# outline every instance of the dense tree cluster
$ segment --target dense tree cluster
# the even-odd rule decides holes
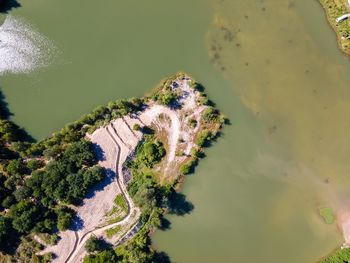
[[[1,236],[6,236],[11,230],[8,226],[9,221],[12,227],[19,235],[25,235],[32,232],[37,233],[52,233],[55,229],[62,230],[66,230],[70,226],[75,212],[62,204],[75,204],[81,200],[86,194],[89,188],[103,178],[104,173],[101,167],[95,165],[97,161],[90,142],[81,139],[80,141],[70,144],[57,158],[52,160],[44,168],[42,161],[27,162],[21,158],[9,160],[3,168],[7,176],[2,175],[0,182],[1,192],[1,205],[2,209],[8,208],[7,216],[2,219],[4,223],[0,224]]]
[[[69,125],[59,132],[45,140],[37,143],[31,142],[31,138],[20,128],[9,120],[6,107],[0,103],[0,220],[0,252],[10,253],[19,245],[16,258],[29,257],[26,246],[32,242],[26,236],[32,233],[47,233],[55,237],[56,230],[65,230],[69,228],[75,215],[74,211],[65,205],[70,204],[77,204],[87,193],[90,188],[104,178],[104,171],[97,163],[92,144],[84,139],[81,132],[73,129],[79,127],[75,125]],[[130,106],[126,103],[116,103],[123,113]]]

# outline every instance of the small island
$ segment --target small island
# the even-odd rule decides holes
[[[181,214],[188,204],[179,192],[187,174],[193,173],[200,159],[204,157],[204,148],[210,145],[211,141],[218,137],[226,119],[208,98],[203,87],[187,74],[181,72],[164,80],[150,93],[141,98],[112,101],[106,106],[100,106],[93,111],[41,141],[33,142],[25,132],[7,118],[6,107],[0,108],[1,165],[0,182],[0,261],[43,262],[168,262],[166,254],[154,250],[150,245],[150,234],[162,225],[162,220],[165,213]],[[182,206],[177,203],[178,199],[182,200]]]

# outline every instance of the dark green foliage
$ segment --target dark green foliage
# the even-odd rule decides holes
[[[64,162],[71,164],[78,168],[84,165],[90,166],[94,165],[97,161],[95,155],[93,151],[91,142],[83,140],[77,142],[75,142],[70,145],[66,150],[62,158]]]
[[[14,229],[18,231],[20,233],[29,233],[35,226],[37,221],[41,221],[39,220],[42,219],[43,214],[40,208],[32,203],[21,200],[18,204],[11,206],[10,211],[10,215],[12,219],[12,224]]]
[[[27,156],[27,152],[31,145],[31,143],[22,141],[17,141],[19,142],[13,142],[11,145],[11,150],[15,151],[13,152],[18,152],[22,157],[26,157]]]
[[[201,147],[206,146],[206,145],[210,140],[211,138],[212,140],[212,133],[208,130],[203,130],[198,136],[196,140],[196,144]]]
[[[155,181],[151,171],[149,169],[159,162],[165,154],[165,150],[162,143],[152,135],[147,135],[144,141],[139,144],[136,151],[136,155],[133,161],[129,162],[128,166],[131,168],[133,179],[128,186],[128,190],[129,194],[133,197],[135,204],[140,207],[142,211],[145,215],[149,215],[154,208],[162,206],[164,200],[161,200],[164,196],[162,187],[158,185]]]
[[[69,229],[75,215],[75,211],[67,207],[62,207],[56,211],[58,219],[57,222],[57,227],[60,231],[64,231],[68,229]]]
[[[11,221],[9,218],[2,216],[0,216],[0,251],[3,252],[4,252],[8,244],[9,238],[10,240],[10,235],[12,231]]]
[[[9,208],[14,204],[16,203],[16,200],[14,196],[13,195],[9,195],[5,197],[2,202],[1,205],[4,208]]]
[[[50,162],[49,164],[43,172],[34,172],[31,178],[27,180],[27,185],[33,190],[34,196],[43,198],[46,197],[45,201],[53,200],[60,200],[71,204],[76,203],[82,199],[86,195],[88,188],[99,181],[103,178],[103,169],[95,167],[90,169],[88,168],[94,165],[97,161],[93,151],[91,143],[87,141],[79,141],[74,143],[73,143],[55,160]]]
[[[218,122],[220,119],[220,114],[217,110],[212,107],[208,107],[204,112],[203,114],[203,118],[205,122]]]
[[[23,186],[15,190],[13,194],[16,199],[18,202],[22,200],[26,199],[31,196],[32,191],[31,190],[30,188],[26,186]]]
[[[23,162],[23,160],[21,159],[14,159],[16,160],[11,160],[8,164],[5,169],[8,174],[11,175],[23,175],[27,172],[27,168]]]
[[[120,262],[117,260],[117,256],[114,250],[112,249],[108,249],[94,255],[90,255],[85,257],[84,259],[84,263],[107,263],[105,262],[111,263],[115,263]]]
[[[27,162],[27,167],[33,171],[34,171],[40,168],[44,167],[45,163],[43,161],[36,159],[32,159]]]
[[[150,239],[148,235],[149,228],[146,227],[139,231],[139,232],[135,237],[124,245],[117,248],[116,251],[118,258],[120,262],[137,263],[143,263],[154,262],[155,253],[150,247]]]
[[[101,239],[100,239],[95,236],[92,236],[86,241],[85,246],[86,251],[90,253],[102,251],[105,245],[105,242]]]
[[[91,186],[102,180],[104,176],[104,172],[103,168],[99,166],[95,166],[85,171],[83,175],[83,184],[84,188],[88,189]]]
[[[168,106],[169,106],[175,103],[178,99],[178,95],[169,88],[168,88],[164,90],[163,91],[158,93],[153,96],[153,100],[163,105]]]

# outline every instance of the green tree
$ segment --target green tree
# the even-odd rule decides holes
[[[31,192],[32,193],[30,188],[26,186],[23,186],[19,188],[13,193],[15,197],[18,202],[27,198],[31,196]]]
[[[60,231],[64,231],[68,229],[72,223],[75,215],[75,211],[67,207],[63,207],[59,209],[58,209],[56,213],[57,213],[58,219],[57,223],[57,227]]]
[[[105,243],[102,239],[100,239],[95,236],[91,236],[86,242],[85,247],[86,251],[90,253],[102,251],[104,247]]]
[[[84,263],[104,263],[108,262],[109,263],[116,263],[118,262],[116,253],[115,253],[113,249],[108,249],[106,250],[105,250],[96,254],[97,255],[89,255],[84,258]]]
[[[33,171],[38,169],[44,167],[45,163],[43,161],[36,159],[32,159],[27,162],[27,167]]]
[[[85,171],[83,175],[83,179],[84,183],[83,184],[86,189],[90,187],[103,179],[104,175],[104,171],[102,167],[100,166],[96,166],[94,167],[89,169]]]
[[[151,168],[157,163],[158,163],[165,154],[165,150],[163,144],[153,136],[151,135],[150,135],[146,137],[146,139],[137,150],[137,158],[139,162],[148,167]]]
[[[23,175],[27,172],[26,171],[27,168],[23,162],[23,160],[21,159],[14,159],[16,160],[11,160],[6,167],[6,172],[11,175],[17,175],[15,174]]]
[[[29,233],[34,227],[37,221],[41,219],[42,217],[42,213],[41,213],[39,208],[31,203],[22,200],[18,204],[11,206],[10,211],[10,215],[13,221],[12,222],[13,228],[17,230],[18,232],[23,233]]]

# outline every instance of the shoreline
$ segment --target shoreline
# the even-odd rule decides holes
[[[169,187],[179,194],[185,182],[186,174],[194,172],[194,168],[202,157],[198,156],[210,141],[219,137],[221,129],[225,119],[218,110],[213,108],[200,86],[187,74],[181,72],[172,77],[167,78],[139,99],[144,103],[143,109],[134,113],[129,113],[118,118],[105,122],[97,122],[89,124],[90,127],[83,126],[88,140],[95,144],[100,151],[108,153],[115,151],[119,157],[115,160],[115,154],[107,154],[107,159],[98,161],[100,165],[106,169],[111,168],[116,174],[116,179],[119,184],[118,188],[122,193],[128,204],[128,214],[119,222],[105,225],[101,228],[99,224],[107,222],[100,212],[93,220],[84,212],[80,217],[84,221],[90,222],[90,228],[73,232],[76,236],[75,245],[67,258],[64,254],[68,253],[61,249],[55,251],[59,256],[53,262],[74,262],[86,256],[84,245],[88,238],[94,234],[99,238],[103,239],[117,247],[122,247],[133,241],[139,233],[151,237],[156,231],[158,226],[152,223],[153,218],[160,218],[171,212],[171,208],[159,207],[155,206],[150,214],[148,214],[149,219],[141,225],[137,223],[144,214],[142,206],[138,206],[133,196],[127,188],[133,182],[134,178],[129,181],[125,182],[124,165],[128,160],[137,158],[137,149],[144,141],[145,136],[149,136],[143,130],[151,128],[154,132],[155,139],[166,137],[167,152],[162,161],[150,170],[155,175],[154,182],[161,187]],[[90,212],[97,211],[104,201],[95,202],[94,198],[87,200]],[[107,237],[105,231],[121,224],[122,229],[115,236]],[[174,102],[178,103],[182,106],[171,105],[168,101],[169,92],[177,94]],[[107,133],[117,145],[117,150],[107,142]],[[90,115],[87,114],[71,125],[81,122]],[[106,199],[110,204],[115,197],[109,195]],[[197,143],[205,131],[210,132]],[[78,211],[85,211],[84,206],[78,207]],[[137,226],[135,232],[133,227],[125,232],[130,226]],[[128,173],[133,174],[133,169],[128,168]],[[87,232],[83,236],[79,235],[80,231]],[[132,216],[136,208],[137,212],[137,216]],[[151,243],[150,250],[156,252]],[[52,252],[49,247],[44,251]],[[140,129],[134,130],[136,124]],[[167,105],[162,105],[164,99]],[[206,120],[206,118],[213,118],[213,120]],[[196,122],[195,128],[191,125]],[[186,166],[185,172],[181,170]],[[112,167],[116,162],[116,168]],[[122,184],[118,182],[121,178]],[[132,220],[130,224],[129,216]]]
[[[347,48],[343,47],[341,39],[342,39],[342,37],[338,31],[338,28],[336,27],[336,23],[332,22],[335,18],[330,16],[330,11],[325,6],[326,3],[324,3],[322,2],[326,0],[318,0],[318,2],[321,6],[325,14],[328,25],[330,26],[333,31],[335,35],[336,40],[338,45],[338,47],[350,60],[350,43],[349,41],[349,45]],[[342,22],[345,23],[348,21],[346,20]],[[349,28],[350,31],[350,26],[348,26]],[[350,14],[350,11],[349,12]]]

